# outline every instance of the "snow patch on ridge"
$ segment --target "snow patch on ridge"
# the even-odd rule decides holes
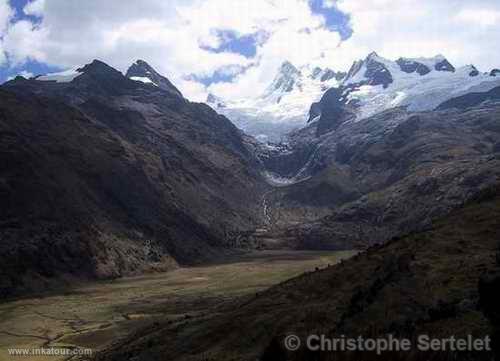
[[[157,84],[152,81],[152,80],[147,77],[143,77],[134,76],[130,77],[131,80],[138,81],[144,83],[151,84],[155,86],[159,86]]]
[[[84,73],[81,72],[76,69],[71,69],[62,72],[52,73],[37,77],[36,80],[41,81],[54,81],[58,83],[65,83],[70,82],[80,75]]]

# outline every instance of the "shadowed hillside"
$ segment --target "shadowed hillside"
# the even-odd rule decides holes
[[[168,92],[153,85],[131,80],[102,62],[96,61],[79,70],[82,74],[71,82],[40,81],[17,78],[0,88],[0,264],[0,297],[19,291],[45,289],[49,280],[58,283],[61,279],[115,277],[152,270],[167,270],[179,264],[190,264],[220,256],[226,248],[234,247],[239,233],[254,228],[260,217],[258,196],[266,186],[259,176],[259,166],[237,128],[206,105],[187,102],[180,94]]]
[[[498,235],[500,231],[500,193],[497,187],[484,192],[464,208],[437,222],[427,231],[395,239],[383,246],[376,246],[338,265],[292,279],[255,296],[241,300],[230,312],[206,318],[190,320],[172,325],[163,324],[136,334],[119,346],[99,355],[98,360],[114,360],[133,359],[139,361],[162,360],[167,353],[171,360],[308,360],[353,360],[363,356],[363,360],[378,359],[370,355],[336,354],[311,354],[302,348],[295,352],[286,352],[281,342],[286,334],[293,333],[305,339],[305,335],[314,334],[380,337],[389,333],[401,337],[413,338],[420,334],[427,334],[433,337],[463,337],[469,334],[479,338],[492,333],[492,322],[499,322],[491,307],[497,298],[497,292],[485,286],[497,284],[497,278],[483,280],[481,300],[478,285],[487,274],[498,269]],[[491,353],[470,354],[466,353],[406,354],[383,354],[383,360],[467,360],[491,360]]]

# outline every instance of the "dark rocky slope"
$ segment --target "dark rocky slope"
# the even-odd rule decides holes
[[[500,99],[500,87],[497,87],[487,92],[470,93],[456,98],[451,99],[441,104],[437,109],[440,110],[456,108],[459,109],[465,109],[477,106],[483,103],[488,101],[493,102],[498,102]]]
[[[130,66],[125,76],[132,79],[148,79],[154,84],[163,90],[168,92],[174,96],[182,97],[181,92],[166,78],[157,72],[149,64],[142,60],[138,60]]]
[[[436,222],[429,230],[393,240],[382,246],[376,246],[341,264],[295,278],[254,296],[239,300],[223,313],[218,313],[172,323],[159,323],[136,334],[109,350],[97,356],[97,360],[125,360],[148,361],[163,360],[166,354],[173,360],[310,360],[492,360],[492,352],[440,352],[423,354],[418,352],[386,353],[379,357],[372,354],[354,354],[310,353],[303,347],[295,352],[287,352],[283,346],[283,338],[290,333],[298,335],[304,343],[307,334],[323,334],[329,337],[344,335],[352,337],[362,336],[376,338],[392,334],[396,337],[413,339],[422,334],[437,338],[464,337],[470,334],[477,338],[492,334],[492,327],[498,327],[498,314],[494,305],[498,298],[498,278],[500,249],[497,236],[500,232],[500,188],[496,186],[484,191],[463,208]]]
[[[0,223],[0,296],[36,289],[44,289],[51,281],[58,282],[64,278],[114,277],[156,269],[165,271],[179,263],[189,264],[214,257],[235,246],[239,233],[255,228],[261,217],[259,197],[266,187],[259,174],[259,165],[238,130],[225,118],[203,104],[190,103],[179,94],[152,85],[130,80],[104,63],[95,61],[80,70],[82,74],[69,83],[16,79],[0,87]]]
[[[403,109],[395,109],[358,121],[340,118],[337,114],[348,114],[348,110],[333,109],[331,114],[325,111],[319,120],[291,135],[289,143],[283,151],[268,151],[260,155],[264,163],[274,173],[287,177],[294,175],[292,184],[284,184],[266,195],[269,204],[270,226],[287,237],[293,235],[292,247],[307,248],[339,248],[360,247],[388,240],[392,237],[428,227],[433,219],[444,215],[461,205],[482,189],[498,181],[500,173],[500,106],[496,103],[487,103],[465,110],[448,110],[418,113],[410,113]],[[325,134],[316,132],[320,128],[329,129]],[[333,125],[321,126],[322,121]]]

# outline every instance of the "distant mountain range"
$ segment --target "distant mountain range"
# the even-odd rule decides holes
[[[372,52],[363,60],[356,61],[347,73],[310,66],[298,68],[288,62],[283,63],[274,79],[264,93],[256,98],[242,100],[234,99],[226,100],[210,94],[206,102],[223,114],[248,133],[264,141],[275,141],[283,140],[285,135],[292,130],[302,127],[306,121],[318,120],[321,113],[320,98],[329,89],[336,89],[336,96],[329,95],[329,102],[349,107],[358,120],[395,107],[405,107],[410,111],[422,111],[433,110],[446,101],[470,93],[480,93],[487,92],[500,85],[500,71],[496,68],[487,73],[482,73],[472,65],[456,68],[442,55],[431,58],[400,58],[395,61],[386,59]]]
[[[289,62],[284,62],[279,69],[277,75],[261,95],[255,98],[238,100],[239,99],[222,99],[212,94],[208,96],[207,103],[219,112],[225,115],[235,124],[249,134],[262,141],[281,141],[285,134],[304,125],[307,119],[307,113],[312,103],[318,101],[324,92],[330,88],[338,86],[346,74],[341,72],[336,72],[330,69],[311,66],[305,66],[298,68]]]

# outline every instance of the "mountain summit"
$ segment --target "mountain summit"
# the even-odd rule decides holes
[[[295,91],[302,92],[307,92],[311,86],[317,86],[324,89],[326,84],[327,85],[335,84],[344,78],[346,74],[342,72],[336,72],[328,68],[305,66],[298,68],[288,61],[284,61],[280,67],[277,74],[272,82],[266,90],[263,97],[266,98],[274,97],[277,102],[281,101],[281,98],[287,94]]]
[[[423,111],[434,110],[441,104],[450,99],[472,92],[486,92],[500,85],[500,81],[496,78],[480,72],[472,65],[455,68],[442,54],[429,58],[400,58],[395,61],[384,58],[373,52],[364,59],[354,62],[345,78],[340,85],[339,98],[335,100],[354,109],[357,118],[362,119],[389,109],[399,107],[405,107],[410,111]],[[310,119],[316,118],[320,112],[317,104],[311,107]]]
[[[331,110],[331,102],[338,107],[349,107],[348,113],[354,115],[356,119],[361,119],[392,108],[405,107],[410,111],[426,111],[435,109],[447,100],[472,92],[487,92],[500,85],[499,70],[497,69],[488,74],[482,73],[472,65],[456,68],[443,54],[427,58],[421,57],[415,58],[401,57],[393,61],[372,52],[363,59],[354,62],[347,73],[335,71],[329,68],[308,65],[298,67],[288,61],[283,62],[279,67],[276,74],[270,81],[263,94],[251,99],[221,99],[212,94],[206,102],[225,115],[244,131],[264,141],[280,141],[291,131],[299,128],[308,121],[318,120],[324,106]],[[326,91],[337,87],[339,91]],[[327,97],[320,103],[322,96]],[[328,126],[323,129],[332,129]]]
[[[385,64],[383,58],[379,57],[377,53],[373,52],[363,61],[358,61],[353,64],[344,82],[356,82],[368,85],[382,85],[386,89],[393,81],[392,75]]]
[[[144,83],[149,83],[158,87],[163,90],[167,91],[173,95],[177,96],[182,98],[183,96],[181,92],[165,77],[160,74],[152,67],[146,62],[142,60],[138,60],[130,66],[125,76],[136,81],[140,81]]]
[[[440,55],[430,58],[405,58],[401,57],[394,62],[379,56],[376,52],[372,52],[363,60],[359,60],[354,62],[349,71],[344,83],[349,84],[353,83],[372,86],[381,85],[386,88],[394,81],[394,77],[400,72],[407,74],[417,74],[420,76],[425,76],[433,71],[440,72],[456,72],[455,68],[444,56]]]
[[[287,61],[282,63],[282,64],[276,76],[266,92],[270,95],[274,93],[287,93],[293,90],[295,85],[300,86],[300,79],[302,75],[301,73],[294,65]]]
[[[308,65],[299,67],[286,60],[277,69],[276,75],[271,79],[269,84],[261,94],[253,98],[245,99],[222,99],[211,93],[206,102],[219,112],[227,116],[239,127],[249,134],[254,136],[263,141],[280,141],[285,134],[304,125],[309,107],[311,103],[319,101],[323,93],[328,89],[339,85],[341,80],[345,77],[345,73],[335,71],[331,69]]]

